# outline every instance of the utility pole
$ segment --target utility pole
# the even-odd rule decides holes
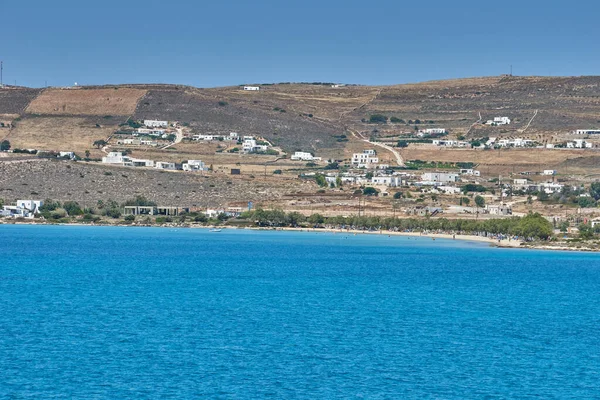
[[[0,61],[0,87],[3,87],[3,61]]]

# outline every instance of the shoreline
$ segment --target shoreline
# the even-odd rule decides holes
[[[482,236],[474,235],[443,233],[402,232],[390,231],[369,231],[352,229],[330,228],[310,228],[276,227],[271,228],[265,227],[245,227],[205,225],[207,226],[191,225],[184,226],[174,225],[147,225],[125,224],[98,224],[76,223],[72,222],[68,223],[46,223],[22,221],[8,223],[4,221],[0,220],[0,225],[12,225],[65,226],[109,227],[168,228],[195,229],[208,229],[217,228],[221,229],[269,231],[278,231],[326,233],[360,235],[358,234],[396,236],[438,239],[485,243],[492,247],[508,249],[549,250],[558,251],[593,252],[600,252],[600,249],[585,247],[576,248],[565,246],[557,246],[538,244],[534,246],[518,240],[506,239],[500,240]]]

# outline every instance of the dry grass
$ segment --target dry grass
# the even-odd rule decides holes
[[[116,116],[130,115],[134,112],[140,98],[146,94],[147,90],[128,88],[110,89],[46,89],[36,98],[30,103],[26,110],[26,113],[52,115],[92,115],[103,116],[107,115]]]
[[[67,151],[74,151],[81,154],[88,149],[92,149],[94,140],[105,139],[115,130],[115,126],[102,126],[96,129],[94,120],[81,117],[32,117],[25,118],[17,123],[16,128],[12,129],[7,137],[10,141],[13,148],[32,148],[44,150]]]

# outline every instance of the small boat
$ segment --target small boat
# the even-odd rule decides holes
[[[209,232],[221,232],[222,229],[218,228],[213,228],[209,229]]]

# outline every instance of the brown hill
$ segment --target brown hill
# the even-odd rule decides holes
[[[354,141],[348,129],[376,136],[394,135],[415,130],[414,125],[406,122],[418,119],[428,127],[443,127],[449,129],[452,136],[467,134],[471,137],[496,136],[527,136],[543,142],[555,140],[555,136],[580,128],[593,128],[600,125],[600,77],[521,77],[503,76],[439,81],[381,87],[351,86],[336,88],[319,84],[288,84],[262,85],[259,92],[243,91],[241,87],[231,87],[207,89],[170,85],[125,85],[68,89],[0,88],[0,115],[21,115],[13,130],[0,129],[0,138],[8,137],[17,147],[68,148],[83,152],[96,139],[105,138],[129,117],[172,120],[188,125],[193,133],[227,133],[232,131],[264,137],[288,151],[307,150],[324,156],[343,157],[348,142],[340,135],[344,134]],[[509,116],[514,122],[504,127],[491,127],[474,123],[481,118],[485,121],[496,116]],[[401,119],[406,123],[369,124],[365,122],[373,113]]]

